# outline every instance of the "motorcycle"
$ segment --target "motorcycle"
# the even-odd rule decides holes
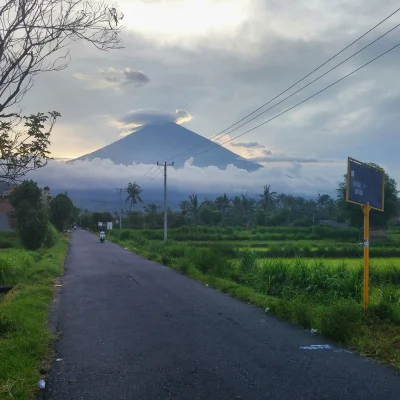
[[[103,232],[100,232],[100,241],[102,244],[105,240],[105,232],[101,231]]]

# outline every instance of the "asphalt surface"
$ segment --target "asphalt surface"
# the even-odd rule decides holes
[[[332,399],[344,400],[369,399],[400,400],[400,377],[388,367],[383,367],[338,347],[327,349],[301,349],[306,346],[332,344],[303,330],[269,316],[262,311],[179,274],[168,268],[142,258],[108,242],[101,244],[96,236],[84,231],[77,231],[72,234],[71,246],[66,262],[66,272],[60,288],[57,326],[62,335],[57,344],[57,358],[63,360],[54,362],[43,396],[46,400],[135,399],[143,400],[172,399],[305,399],[309,400]]]

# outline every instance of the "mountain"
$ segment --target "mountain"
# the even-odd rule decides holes
[[[193,165],[200,167],[215,166],[221,169],[225,169],[230,163],[238,168],[253,171],[263,167],[261,165],[242,158],[238,155],[200,135],[172,122],[147,125],[140,129],[115,142],[89,154],[83,155],[75,160],[92,160],[96,158],[105,159],[110,159],[116,164],[122,164],[129,165],[133,163],[139,163],[152,164],[166,160],[170,160],[171,156],[179,155],[173,160],[177,169],[183,167],[185,162],[188,158],[193,157]],[[197,148],[186,152],[194,147]],[[185,152],[184,156],[179,154]]]

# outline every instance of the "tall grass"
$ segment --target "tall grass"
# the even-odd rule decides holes
[[[61,275],[65,256],[68,246],[68,242],[49,230],[48,245],[55,240],[55,245],[50,248],[44,248],[36,252],[31,252],[18,248],[5,250],[0,253],[0,283],[15,286],[12,290],[0,298],[0,399],[34,399],[36,394],[37,383],[41,376],[39,370],[47,367],[43,363],[49,354],[50,345],[52,340],[46,324],[49,310],[49,306],[54,294],[54,279]]]

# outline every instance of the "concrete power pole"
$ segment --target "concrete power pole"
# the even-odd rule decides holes
[[[119,197],[120,213],[120,219],[119,224],[121,230],[122,228],[122,215],[123,211],[122,204],[122,191],[126,190],[122,188],[118,188],[120,189],[115,189],[119,191]]]
[[[163,165],[164,167],[164,241],[168,240],[167,239],[167,233],[168,227],[167,216],[168,218],[167,212],[168,214],[167,205],[167,167],[172,165],[173,167],[174,163],[168,164],[165,162],[162,164],[158,162],[157,161],[157,166]]]

